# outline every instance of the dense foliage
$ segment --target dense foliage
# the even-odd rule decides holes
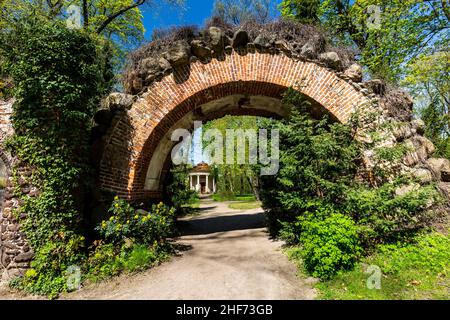
[[[429,1],[403,0],[359,0],[355,1],[343,0],[283,0],[280,6],[282,15],[306,22],[311,22],[319,24],[329,32],[333,40],[349,44],[358,48],[362,62],[372,73],[398,83],[399,77],[404,73],[407,63],[414,60],[418,55],[429,50],[445,50],[449,43],[448,30],[450,15],[450,9],[444,0]]]
[[[12,122],[16,133],[4,144],[19,161],[13,169],[14,195],[20,198],[21,206],[15,213],[34,255],[30,270],[24,276],[13,281],[12,285],[32,293],[45,294],[54,297],[60,292],[69,290],[67,271],[80,268],[89,275],[90,269],[86,262],[92,260],[84,234],[89,233],[83,220],[84,209],[88,207],[85,202],[85,193],[90,192],[91,170],[89,163],[89,140],[93,117],[99,105],[100,99],[110,90],[114,78],[112,61],[115,57],[112,43],[88,28],[68,28],[66,22],[59,17],[63,9],[50,16],[46,15],[48,8],[39,8],[39,4],[13,6],[10,2],[4,2],[1,19],[8,22],[0,32],[1,72],[11,85],[8,89],[15,98]],[[134,270],[138,268],[127,264],[143,263],[142,256],[151,260],[167,252],[167,246],[163,244],[171,229],[172,209],[155,207],[147,214],[129,224],[119,219],[126,217],[119,215],[105,223],[106,229],[99,228],[99,235],[104,246],[114,248],[115,254],[121,257],[121,270]],[[22,193],[23,185],[37,190],[31,197]],[[130,248],[121,244],[124,237],[135,242]],[[92,249],[96,253],[100,250],[95,245]],[[142,253],[144,246],[149,253]],[[94,264],[97,268],[107,267]],[[113,227],[117,233],[111,233]]]
[[[292,108],[289,120],[261,123],[265,126],[272,126],[280,131],[280,172],[275,176],[262,176],[260,190],[264,206],[267,210],[271,232],[277,233],[280,227],[278,221],[294,221],[300,213],[338,206],[345,201],[348,188],[356,173],[359,147],[354,139],[352,127],[336,123],[331,125],[326,117],[320,120],[313,119],[307,112],[309,105],[298,92],[292,90],[285,96],[285,103],[296,105]]]
[[[18,0],[3,0],[0,4],[1,11],[0,16],[0,28],[13,24],[16,21],[24,14],[33,12],[34,15],[43,17],[50,20],[61,20],[65,21],[77,28],[81,28],[90,33],[99,35],[115,42],[119,47],[123,49],[130,45],[137,44],[143,40],[144,31],[142,7],[151,7],[154,12],[158,11],[169,6],[183,7],[185,1],[181,0],[167,0],[158,2],[145,0],[114,0],[106,1],[88,0],[70,1],[66,0],[56,1]]]
[[[287,120],[272,123],[272,126],[280,130],[280,170],[277,175],[261,177],[261,198],[268,217],[270,231],[275,235],[279,235],[290,244],[302,244],[305,249],[303,257],[309,271],[318,276],[328,278],[342,268],[349,268],[356,260],[360,246],[369,250],[379,243],[387,243],[402,239],[406,240],[433,220],[435,213],[429,208],[441,200],[438,190],[432,185],[412,187],[399,194],[398,190],[414,182],[405,177],[400,177],[394,181],[381,181],[378,186],[373,186],[358,178],[358,167],[363,146],[354,139],[357,121],[353,121],[348,125],[328,122],[326,117],[319,120],[312,119],[306,112],[309,105],[300,94],[291,91],[286,94],[284,102],[292,106],[291,117]],[[343,229],[348,233],[344,236]]]
[[[424,120],[427,125],[425,135],[435,144],[437,151],[437,155],[450,159],[450,117],[449,113],[450,103],[450,52],[448,50],[437,51],[429,55],[423,54],[409,64],[408,75],[404,80],[402,84],[409,88],[416,101],[416,109],[419,116]]]
[[[97,227],[98,239],[88,249],[82,226],[84,194],[90,181],[90,169],[88,165],[88,140],[92,119],[101,97],[112,86],[112,59],[143,39],[142,5],[157,3],[141,0],[87,1],[35,1],[7,0],[0,3],[0,98],[15,96],[13,122],[15,133],[6,146],[20,161],[13,170],[16,197],[21,197],[21,207],[15,214],[35,254],[31,267],[23,278],[16,279],[13,284],[30,292],[54,296],[61,291],[68,290],[67,273],[73,266],[80,266],[88,279],[98,280],[127,271],[137,271],[163,260],[170,250],[166,240],[172,234],[175,211],[182,212],[184,203],[192,200],[193,194],[186,185],[186,168],[174,171],[168,190],[175,210],[159,203],[146,211],[135,209],[125,201],[115,199],[109,212],[111,218]],[[392,287],[412,285],[436,289],[436,279],[448,276],[448,237],[436,235],[420,237],[417,244],[406,243],[434,218],[432,205],[441,201],[434,185],[419,186],[405,176],[389,182],[382,179],[376,186],[367,184],[357,178],[362,146],[354,138],[357,122],[346,125],[331,123],[328,118],[313,119],[306,112],[310,105],[297,94],[289,92],[284,102],[292,107],[291,118],[278,123],[258,121],[253,118],[224,118],[208,124],[223,133],[227,130],[273,126],[281,131],[281,170],[276,176],[262,178],[259,185],[252,167],[240,164],[216,165],[215,172],[219,188],[218,200],[250,193],[262,198],[272,233],[301,248],[300,255],[306,270],[318,278],[329,279],[342,269],[350,269],[364,253],[375,251],[375,255],[364,260],[382,266],[383,272],[395,282]],[[357,50],[359,59],[371,74],[408,87],[419,103],[418,113],[427,124],[425,135],[435,143],[438,156],[450,157],[449,121],[449,8],[446,1],[380,0],[335,1],[331,0],[284,0],[279,7],[282,15],[291,19],[318,26],[314,27],[283,20],[265,25],[259,25],[271,19],[271,0],[217,0],[214,10],[232,32],[245,23],[252,41],[259,35],[275,35],[280,39],[297,42],[300,47],[314,38],[321,51],[337,51],[347,68],[353,61],[350,54],[333,47],[344,43]],[[159,38],[130,57],[135,66],[145,57],[155,55],[178,39],[190,39],[200,31],[187,27],[153,34]],[[378,156],[393,162],[404,155],[404,147],[377,150]],[[67,29],[67,21],[74,17],[69,9],[72,4],[79,5],[80,29]],[[37,191],[34,196],[23,196],[21,188],[25,185],[35,187]],[[331,42],[324,41],[321,29],[331,34]],[[163,4],[183,4],[178,0],[166,0]],[[376,174],[383,176],[383,168],[377,168]],[[420,282],[411,279],[424,276]]]
[[[202,128],[203,132],[202,140],[203,144],[203,150],[208,149],[209,146],[216,146],[217,141],[213,138],[205,133],[209,130],[218,134],[218,136],[223,138],[222,151],[216,150],[211,154],[205,154],[205,161],[212,165],[213,169],[213,174],[216,178],[217,190],[218,195],[221,199],[228,200],[233,200],[237,196],[252,195],[258,198],[258,181],[257,176],[252,169],[252,165],[249,162],[249,140],[245,135],[245,130],[257,130],[259,118],[254,116],[234,116],[229,115],[206,123]],[[226,159],[227,147],[225,142],[228,135],[232,132],[237,133],[233,140],[234,145],[232,150],[234,150],[233,159]],[[238,161],[239,145],[242,141],[244,143],[245,155],[245,162]],[[212,156],[211,160],[206,157]],[[217,155],[214,152],[219,151]]]
[[[86,274],[85,279],[93,282],[97,282],[118,275],[123,272],[135,272],[142,271],[167,259],[168,255],[166,248],[159,246],[150,246],[130,243],[118,248],[113,243],[100,243],[93,248],[87,261],[88,271]]]
[[[308,23],[312,24],[320,22],[319,16],[320,8],[320,0],[284,0],[280,2],[279,9],[282,16],[292,18],[299,21],[303,23]]]
[[[170,174],[169,178],[167,182],[166,190],[167,196],[170,200],[170,205],[175,208],[176,214],[178,216],[182,216],[191,213],[193,208],[189,205],[198,201],[198,196],[196,192],[190,188],[189,181],[189,172],[190,166],[184,165],[178,165],[180,166],[175,166],[170,170]]]
[[[113,275],[124,270],[135,271],[147,267],[165,257],[168,247],[165,240],[172,232],[174,210],[161,204],[153,206],[149,212],[135,210],[126,202],[115,199],[109,212],[111,218],[101,224],[97,231],[101,242],[89,249],[86,243],[83,221],[84,193],[89,191],[91,172],[88,159],[90,128],[100,99],[107,91],[113,78],[109,61],[109,43],[84,31],[67,29],[63,23],[50,21],[34,16],[28,19],[23,19],[2,35],[1,48],[5,62],[3,66],[14,81],[14,95],[16,102],[13,107],[13,124],[16,132],[7,143],[7,147],[20,161],[13,174],[17,184],[15,193],[23,202],[17,214],[26,237],[34,252],[31,268],[24,277],[14,281],[13,285],[33,293],[44,294],[54,297],[60,292],[69,290],[66,271],[75,266],[80,268],[88,278],[98,279]],[[23,177],[18,173],[24,169],[31,172],[26,183],[38,189],[38,195],[31,197],[22,195],[20,187]]]

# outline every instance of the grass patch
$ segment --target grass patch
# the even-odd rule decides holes
[[[256,199],[254,195],[237,195],[239,196],[235,196],[234,200],[237,201],[245,201],[249,202],[252,201],[256,201]]]
[[[197,197],[179,206],[179,207],[177,211],[177,217],[179,218],[183,217],[196,215],[200,213],[199,209],[200,207],[200,199]]]
[[[231,195],[227,194],[227,195],[218,194],[214,194],[212,197],[213,200],[217,202],[232,201],[248,201],[248,202],[252,201],[256,201],[256,199],[254,195]]]
[[[246,201],[244,202],[237,202],[229,204],[229,208],[231,209],[238,210],[245,210],[256,209],[261,207],[261,202],[255,201]]]
[[[200,208],[200,204],[201,202],[199,198],[197,197],[193,198],[189,203],[190,207],[194,209],[196,209]]]
[[[123,273],[130,273],[141,272],[151,268],[169,259],[173,252],[172,246],[166,244],[162,246],[151,247],[143,245],[133,245],[127,248],[123,246],[119,251],[111,244],[102,244],[96,248],[94,252],[90,254],[87,273],[84,278],[87,282],[96,283]]]
[[[187,208],[198,209],[200,206],[200,199],[196,198],[192,200],[188,203],[182,205],[181,207],[183,208]]]
[[[450,299],[450,236],[434,233],[418,237],[417,243],[409,244],[385,245],[380,246],[375,254],[366,258],[351,271],[339,273],[336,277],[328,281],[320,282],[317,286],[320,292],[320,299],[332,300],[359,300],[363,299],[374,300],[398,300],[409,299],[414,300],[437,299]],[[367,285],[368,278],[374,273],[366,273],[368,266],[378,266],[381,270],[381,289],[369,289]]]

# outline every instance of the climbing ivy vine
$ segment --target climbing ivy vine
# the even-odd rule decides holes
[[[20,161],[16,173],[16,179],[25,179],[17,174],[23,167],[32,172],[27,178],[27,182],[39,191],[34,197],[20,195],[23,202],[17,215],[23,230],[35,254],[31,269],[18,285],[33,293],[53,294],[64,289],[67,283],[63,279],[67,268],[71,265],[80,263],[83,259],[84,238],[80,226],[82,217],[83,193],[89,172],[88,161],[88,142],[91,122],[100,98],[110,86],[112,74],[108,58],[108,43],[83,31],[67,29],[62,22],[51,22],[35,16],[26,19],[22,19],[10,28],[4,29],[0,35],[0,47],[5,69],[14,81],[14,94],[16,101],[13,107],[13,125],[16,133],[7,143],[7,147]]]

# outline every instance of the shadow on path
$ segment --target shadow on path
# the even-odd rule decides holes
[[[214,233],[232,231],[265,228],[265,218],[263,213],[257,213],[255,214],[244,214],[220,216],[210,217],[182,221],[178,221],[182,236],[203,235]]]

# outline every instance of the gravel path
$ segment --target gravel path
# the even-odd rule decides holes
[[[86,287],[77,292],[65,295],[63,299],[184,299],[253,299],[258,300],[281,299],[314,299],[313,279],[301,279],[296,276],[296,268],[281,251],[281,243],[270,240],[263,224],[264,217],[261,209],[242,211],[228,209],[228,203],[202,202],[200,215],[182,219],[181,224],[184,235],[176,242],[185,249],[168,262],[141,274],[121,276],[107,282]]]

